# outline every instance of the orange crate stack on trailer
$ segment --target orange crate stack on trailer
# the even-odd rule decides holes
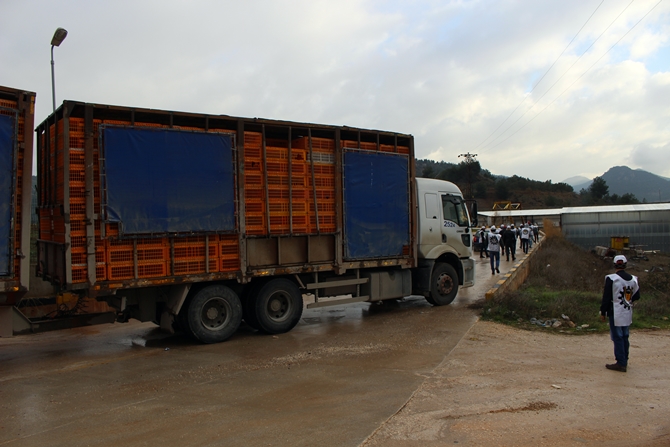
[[[4,148],[10,150],[7,160],[11,162],[11,166],[3,166],[3,170],[11,171],[11,175],[3,179],[5,186],[9,182],[9,190],[3,190],[3,205],[7,205],[8,216],[3,213],[3,217],[9,217],[8,221],[0,222],[0,226],[4,227],[2,238],[8,237],[2,242],[6,251],[0,255],[5,257],[5,266],[0,277],[0,290],[4,304],[13,304],[28,290],[30,279],[30,246],[32,179],[32,158],[35,97],[35,93],[23,90],[0,86],[0,113],[3,117],[3,123],[13,127],[9,142],[11,146]]]

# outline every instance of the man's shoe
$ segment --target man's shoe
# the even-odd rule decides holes
[[[606,364],[606,368],[612,370],[622,372],[626,372],[627,368],[626,366],[623,366],[617,363],[613,363],[615,364]]]
[[[500,271],[497,267],[496,269],[496,272],[499,273],[500,273]]]
[[[496,274],[495,273],[495,270],[492,270],[492,275]]]

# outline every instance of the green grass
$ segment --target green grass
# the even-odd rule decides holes
[[[532,261],[530,276],[522,288],[515,292],[507,293],[480,304],[483,319],[511,325],[527,329],[576,334],[609,332],[608,322],[602,322],[599,314],[605,275],[613,272],[610,260],[603,260],[592,254],[584,251],[559,237],[553,237],[544,242],[545,246],[535,256]],[[649,274],[640,279],[641,289],[641,299],[635,303],[632,329],[670,329],[670,296],[666,291],[670,272],[670,268],[666,268],[661,271]],[[558,328],[541,327],[530,322],[531,318],[544,321],[556,319],[562,323]],[[568,316],[574,327],[569,326],[563,315]]]

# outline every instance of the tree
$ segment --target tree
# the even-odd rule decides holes
[[[622,195],[619,199],[617,203],[620,204],[639,204],[640,202],[634,194],[630,193],[627,193]]]
[[[486,186],[483,182],[479,182],[475,184],[475,193],[474,191],[475,198],[483,199],[486,198],[487,194],[487,190]]]
[[[604,196],[608,195],[609,188],[605,180],[601,177],[597,176],[593,180],[592,184],[589,186],[588,190],[590,194],[594,199],[599,200],[603,198]]]
[[[505,181],[503,180],[498,180],[495,185],[495,194],[497,199],[500,200],[507,200],[509,195],[509,189]]]
[[[427,178],[434,178],[435,176],[435,171],[433,165],[425,165],[422,172],[422,177]]]

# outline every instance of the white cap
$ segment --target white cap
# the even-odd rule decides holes
[[[492,225],[490,229],[493,231],[497,230],[496,229],[495,225]]]
[[[626,266],[627,262],[627,260],[625,256],[623,255],[618,255],[614,257],[613,261],[614,265],[618,267],[621,266],[622,268]]]

